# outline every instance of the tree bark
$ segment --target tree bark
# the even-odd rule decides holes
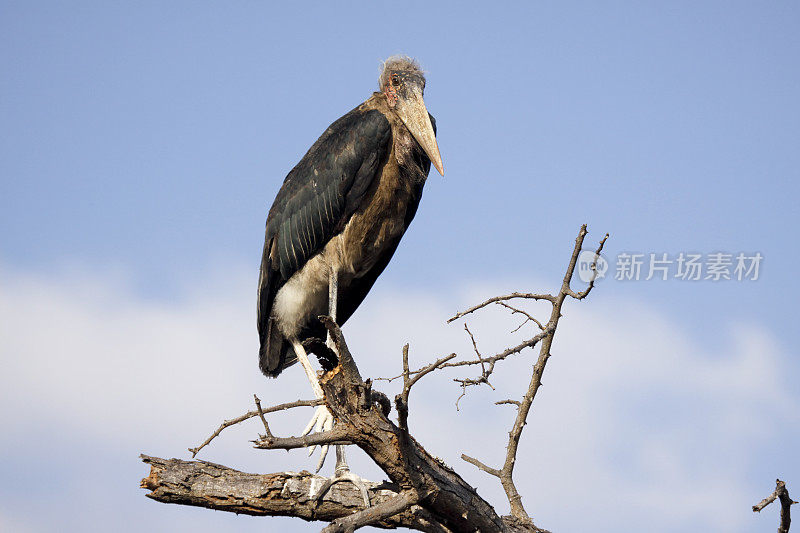
[[[141,455],[141,459],[151,467],[150,476],[141,480],[141,487],[149,490],[147,497],[159,502],[193,506],[255,516],[285,516],[329,522],[350,516],[365,508],[358,488],[349,483],[335,484],[319,502],[310,497],[325,479],[306,471],[263,474],[250,474],[206,461],[188,461],[177,459],[166,459]],[[371,526],[384,529],[406,528],[427,533],[448,533],[452,531],[436,521],[429,512],[418,505],[414,506],[376,522],[370,522]],[[367,483],[372,507],[385,503],[398,496],[398,487],[390,483]],[[509,515],[501,518],[503,532],[519,533],[545,530],[531,529],[529,524],[521,523]]]
[[[150,475],[141,481],[141,487],[150,490],[147,497],[160,502],[195,506],[217,510],[257,516],[286,516],[297,517],[310,521],[317,520],[329,522],[352,514],[364,508],[360,492],[354,485],[347,483],[336,483],[319,502],[310,497],[325,479],[308,472],[282,472],[266,474],[249,474],[210,462],[160,458],[141,455],[142,460],[151,466]],[[443,532],[447,531],[430,520],[427,513],[418,506],[413,507],[370,525],[386,529],[402,527],[429,532]],[[397,495],[397,487],[388,483],[370,483],[368,487],[370,499],[373,506],[386,502]]]

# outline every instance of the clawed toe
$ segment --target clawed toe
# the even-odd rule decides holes
[[[326,406],[322,405],[317,408],[315,413],[301,434],[302,437],[313,432],[322,432],[332,430],[334,423],[334,418]],[[315,472],[319,472],[323,465],[329,449],[329,445],[325,444],[320,447],[320,457]],[[315,444],[309,448],[309,457],[313,454],[317,447]]]
[[[365,507],[370,507],[370,502],[368,488],[366,483],[370,482],[353,473],[348,469],[337,470],[334,476],[326,479],[320,487],[315,495],[311,495],[313,500],[320,501],[335,483],[345,481],[349,481],[355,485],[360,491]]]

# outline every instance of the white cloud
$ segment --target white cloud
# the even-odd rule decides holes
[[[539,524],[557,531],[680,530],[748,531],[761,524],[749,510],[776,473],[759,471],[759,455],[771,452],[775,438],[788,432],[796,440],[798,398],[782,374],[787,359],[771,332],[748,325],[732,325],[726,345],[709,347],[681,331],[681,326],[644,303],[602,300],[567,305],[542,387],[524,434],[516,475],[526,505]],[[59,468],[64,478],[81,477],[58,495],[67,509],[79,507],[100,477],[117,477],[120,494],[103,494],[112,504],[95,509],[92,520],[111,523],[126,515],[122,529],[187,521],[214,528],[261,527],[263,522],[152,504],[134,486],[147,470],[135,460],[138,452],[185,457],[185,448],[202,440],[221,420],[249,409],[253,391],[267,404],[311,396],[301,371],[293,368],[276,380],[261,378],[256,366],[252,277],[234,269],[196,286],[184,298],[169,304],[136,297],[124,281],[75,276],[33,277],[5,271],[0,283],[3,371],[0,375],[0,414],[5,432],[0,438],[0,451],[20,465],[34,464],[43,447],[79,457],[96,453],[107,467],[86,471],[79,462],[45,460],[47,468]],[[457,374],[425,378],[412,393],[411,429],[424,445],[455,467],[504,513],[508,510],[498,483],[457,458],[462,451],[499,466],[514,410],[492,402],[521,395],[529,379],[534,352],[499,366],[491,388],[471,389],[454,410],[459,387],[449,379]],[[445,325],[444,320],[455,310],[495,292],[489,287],[473,287],[463,294],[394,292],[379,286],[345,331],[364,375],[397,375],[401,345],[410,341],[412,364],[418,366],[453,350],[466,354],[472,350],[461,324]],[[300,454],[251,452],[246,443],[259,428],[253,425],[228,431],[206,451],[205,458],[249,470],[310,468],[313,462]],[[468,320],[484,353],[510,345],[518,319],[496,310]],[[289,434],[298,431],[311,411],[276,415],[276,428]],[[353,467],[373,478],[381,474],[354,451]],[[308,530],[306,523],[288,520],[279,523],[298,532]],[[397,383],[377,383],[376,387],[394,395]],[[754,473],[766,479],[757,487],[751,486]],[[120,502],[130,502],[130,510],[120,509]],[[798,472],[796,459],[788,469]],[[75,529],[86,524],[75,518]]]

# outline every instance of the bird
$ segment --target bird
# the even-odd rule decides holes
[[[302,365],[317,398],[324,397],[316,372],[309,361],[307,348],[318,356],[324,368],[325,361],[313,346],[324,345],[322,339],[332,348],[331,339],[318,317],[327,313],[340,327],[351,317],[389,262],[416,213],[431,165],[444,177],[444,170],[436,136],[436,121],[428,112],[423,99],[426,78],[418,62],[409,56],[390,56],[383,62],[378,80],[379,90],[328,127],[286,177],[268,213],[258,284],[257,325],[260,343],[259,366],[265,376],[276,377],[284,370],[298,361]],[[318,408],[302,435],[333,428],[333,417],[323,404]],[[336,477],[350,479],[343,448],[337,446]],[[321,468],[328,450],[324,445],[316,471]]]

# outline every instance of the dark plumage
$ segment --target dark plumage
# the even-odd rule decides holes
[[[338,280],[337,324],[343,324],[357,308],[388,263],[416,212],[433,157],[441,173],[441,161],[435,139],[435,123],[421,102],[425,80],[416,63],[405,58],[389,58],[381,75],[381,91],[333,123],[288,174],[269,212],[258,287],[258,328],[260,339],[260,368],[266,375],[274,377],[298,359],[292,344],[325,337],[325,331],[317,317],[328,312],[328,286],[332,271]]]

